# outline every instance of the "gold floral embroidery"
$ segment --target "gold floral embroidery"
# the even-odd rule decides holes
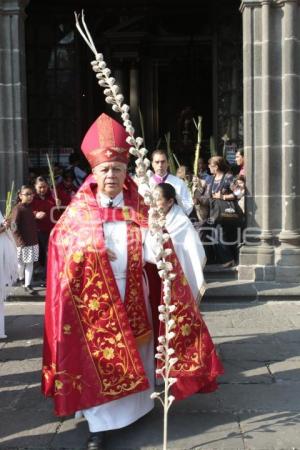
[[[96,299],[91,299],[89,302],[89,308],[94,311],[95,311],[99,310],[100,304],[98,300]]]
[[[188,284],[187,281],[186,277],[183,275],[181,281],[183,286],[186,286]]]
[[[63,326],[64,334],[71,334],[71,325],[67,324],[66,324]]]
[[[121,333],[118,333],[115,338],[116,338],[116,341],[119,342],[122,338],[122,337]]]
[[[114,349],[111,347],[106,347],[103,351],[103,357],[108,360],[113,359],[115,355],[114,354]]]
[[[79,263],[83,261],[83,252],[81,251],[76,251],[73,255],[73,260],[75,263]]]
[[[88,330],[86,334],[86,338],[87,336],[88,341],[93,341],[94,337],[94,333],[93,330],[89,329]]]
[[[181,332],[183,336],[189,336],[191,333],[191,328],[189,324],[183,324],[185,325],[181,326]]]
[[[63,244],[63,233],[67,232],[70,237],[68,248],[64,248],[67,265],[65,273],[72,298],[80,319],[87,343],[87,348],[94,361],[95,366],[99,375],[100,391],[101,395],[116,397],[120,396],[124,392],[132,392],[140,386],[146,386],[146,381],[143,369],[135,356],[136,352],[129,347],[126,335],[124,331],[129,326],[126,315],[124,321],[123,317],[125,310],[121,302],[117,301],[118,293],[114,288],[114,281],[110,268],[102,260],[100,256],[100,245],[98,219],[94,217],[93,210],[87,209],[89,215],[86,219],[83,214],[78,214],[76,221],[66,214],[61,230]],[[139,302],[136,301],[136,296],[141,289],[140,279],[132,276],[130,286],[134,293],[131,298],[133,324],[137,332],[141,333],[139,316],[141,312]],[[73,391],[69,388],[84,389],[85,383],[83,379],[76,381],[76,387],[73,381],[73,376],[69,373],[63,373],[63,388],[55,393],[59,396]],[[134,254],[139,256],[141,236],[139,232],[138,237],[134,239]],[[78,220],[82,224],[80,237],[80,241],[86,245],[79,245],[76,235]],[[136,258],[136,261],[132,261],[137,267],[140,262],[140,258]],[[129,224],[130,228],[136,228],[134,224]],[[112,369],[112,364],[117,369]],[[98,224],[95,228],[92,224]],[[74,235],[70,232],[74,229]]]
[[[55,390],[57,391],[62,389],[63,387],[63,383],[59,380],[55,380]]]

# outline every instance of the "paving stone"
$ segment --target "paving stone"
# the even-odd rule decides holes
[[[221,400],[220,391],[221,387],[214,392],[207,394],[196,394],[185,399],[178,401],[174,402],[170,411],[171,414],[181,414],[201,412],[217,412],[220,408],[221,404]],[[156,409],[160,410],[162,407],[158,400],[155,405]]]
[[[269,363],[269,369],[276,381],[277,382],[285,381],[289,381],[300,382],[300,358],[296,359],[290,359],[283,361]]]
[[[228,329],[232,329],[233,327],[233,322],[231,317],[225,316],[214,317],[210,316],[208,317],[204,314],[204,319],[206,324],[208,328],[212,332],[217,328]]]
[[[284,317],[280,319],[281,318],[261,318],[259,321],[258,318],[254,318],[242,319],[238,317],[233,317],[232,319],[233,323],[233,327],[238,330],[241,330],[245,328],[248,330],[259,330],[263,332],[269,332],[276,331],[289,330],[295,327],[289,318]]]
[[[15,361],[18,360],[23,360],[25,357],[30,359],[35,358],[40,358],[42,354],[42,344],[40,339],[31,339],[33,340],[17,341],[9,342],[1,348],[0,357],[0,361],[3,362],[11,360]]]
[[[300,383],[278,384],[277,383],[260,385],[253,384],[237,385],[225,384],[220,386],[221,408],[230,411],[241,412],[250,410],[263,412],[280,411],[300,411],[299,401],[300,395]]]
[[[250,384],[269,384],[274,381],[270,375],[267,366],[256,361],[225,360],[223,361],[224,369],[224,374],[219,379],[220,384]]]
[[[45,305],[42,301],[41,303],[26,301],[28,302],[12,302],[14,303],[6,302],[5,305],[5,316],[6,320],[10,322],[22,316],[30,316],[31,320],[35,318],[43,319],[44,315]]]
[[[169,418],[169,448],[173,450],[224,450],[290,450],[298,447],[300,412],[300,332],[293,320],[299,310],[295,303],[284,302],[274,304],[253,302],[248,303],[213,304],[203,303],[202,309],[206,323],[219,350],[225,367],[225,373],[218,390],[211,394],[198,394],[172,405]],[[25,302],[21,304],[11,303],[6,305],[8,339],[0,343],[0,450],[84,450],[88,432],[87,423],[82,420],[78,422],[72,417],[63,420],[54,416],[52,400],[44,400],[40,390],[41,353],[44,305]],[[109,432],[107,440],[107,450],[162,450],[162,406],[157,402],[154,411],[129,427]],[[234,322],[244,326],[232,326]]]
[[[26,385],[40,381],[41,367],[41,362],[40,358],[35,358],[31,359],[27,359],[15,362],[16,361],[11,361],[3,362],[0,366],[0,386],[22,385]]]
[[[76,420],[72,417],[64,420],[63,421],[52,441],[52,447],[56,449],[60,448],[67,449],[85,449],[87,440],[89,435],[88,427],[87,423],[84,419]]]
[[[300,429],[299,425],[300,421],[300,412],[281,411],[277,412],[264,414],[253,414],[245,413],[240,416],[240,423],[244,441],[247,450],[295,450],[300,449]]]
[[[11,410],[0,411],[1,432],[0,439],[0,449],[6,450],[11,447],[16,448],[29,448],[39,449],[43,448],[48,449],[58,426],[59,426],[59,421],[48,411],[38,411],[34,408],[25,408],[17,411]]]
[[[242,361],[258,361],[262,362],[273,361],[280,361],[287,358],[289,354],[290,355],[295,357],[299,356],[300,352],[300,347],[292,348],[282,344],[274,342],[262,343],[252,343],[248,340],[244,342],[237,341],[220,344],[217,346],[220,350],[222,358],[227,359]]]
[[[206,449],[221,448],[230,450],[243,448],[243,444],[241,435],[238,424],[233,415],[229,414],[211,413],[187,413],[183,415],[171,414],[169,418],[168,448],[176,450],[200,449]],[[162,412],[154,411],[130,426],[121,430],[109,432],[106,442],[108,450],[162,450]]]

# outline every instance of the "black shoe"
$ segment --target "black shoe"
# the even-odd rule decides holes
[[[31,285],[27,285],[29,286],[24,286],[24,291],[32,295],[35,294],[35,290],[33,289]]]
[[[104,441],[103,437],[104,433],[102,432],[98,432],[100,433],[91,433],[89,438],[87,442],[87,446],[86,450],[104,450],[103,441]]]

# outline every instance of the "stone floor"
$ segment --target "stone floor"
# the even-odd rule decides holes
[[[181,450],[219,449],[238,450],[283,450],[300,449],[300,302],[271,302],[203,303],[202,310],[207,324],[220,353],[225,369],[218,391],[212,394],[196,395],[172,406],[169,419],[169,440],[168,449]],[[23,301],[6,303],[6,330],[9,338],[0,342],[0,449],[5,450],[79,450],[84,449],[88,431],[85,421],[76,422],[73,418],[59,419],[53,415],[51,401],[44,399],[40,392],[40,380],[44,302]],[[162,410],[159,403],[152,412],[134,424],[124,429],[108,432],[106,440],[107,450],[162,450]]]

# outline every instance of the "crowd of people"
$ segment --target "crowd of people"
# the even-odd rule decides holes
[[[56,415],[85,416],[91,433],[86,450],[103,450],[103,431],[125,427],[153,409],[154,369],[153,347],[164,341],[156,341],[163,331],[158,319],[158,308],[167,308],[159,304],[162,300],[161,282],[154,265],[158,257],[155,243],[147,227],[147,208],[143,201],[144,185],[138,187],[127,171],[129,156],[125,130],[120,124],[103,114],[89,130],[82,144],[82,149],[93,173],[89,176],[80,168],[74,169],[75,155],[71,159],[72,165],[62,170],[56,165],[54,169],[56,184],[51,189],[47,177],[31,173],[29,182],[18,190],[17,200],[9,217],[1,218],[0,245],[5,236],[5,245],[0,246],[0,258],[9,256],[11,263],[1,285],[22,284],[27,293],[33,294],[32,279],[36,262],[42,283],[47,283],[43,369],[43,393],[54,398]],[[245,195],[245,179],[242,150],[237,153],[236,160],[240,170],[235,177],[223,157],[215,156],[209,159],[208,164],[200,157],[197,175],[191,175],[187,167],[180,167],[176,176],[169,173],[167,153],[157,148],[152,154],[152,174],[149,187],[156,193],[157,205],[166,216],[165,229],[170,235],[171,262],[176,275],[172,288],[172,316],[174,321],[173,346],[176,363],[171,375],[177,378],[171,391],[177,400],[197,392],[210,392],[216,389],[218,376],[224,371],[199,310],[199,303],[205,289],[203,271],[207,259],[229,268],[236,260],[236,244],[234,240],[237,226],[243,226],[243,209],[239,204]],[[3,313],[0,308],[0,337],[5,337]],[[212,246],[202,244],[210,242],[213,235],[217,236]],[[3,306],[3,294],[0,301]]]
[[[242,241],[242,233],[237,233],[245,228],[245,203],[246,183],[244,167],[244,154],[242,148],[236,151],[236,165],[231,167],[223,157],[219,156],[214,156],[209,159],[207,163],[203,158],[199,158],[198,168],[198,172],[195,176],[187,166],[179,166],[177,174],[190,190],[194,207],[192,211],[188,214],[198,230],[206,251],[208,263],[220,264],[225,268],[234,266],[238,261],[238,248]]]
[[[18,278],[14,284],[18,286],[22,286],[27,293],[31,294],[35,294],[35,288],[31,285],[34,272],[41,287],[46,286],[46,275],[48,244],[50,233],[64,211],[69,204],[87,175],[81,168],[77,166],[78,158],[74,154],[70,154],[70,165],[65,168],[61,168],[57,164],[54,166],[55,186],[50,186],[49,176],[39,175],[30,170],[28,184],[21,186],[17,194],[15,204],[9,217],[6,218],[13,236],[17,249],[18,271]]]

